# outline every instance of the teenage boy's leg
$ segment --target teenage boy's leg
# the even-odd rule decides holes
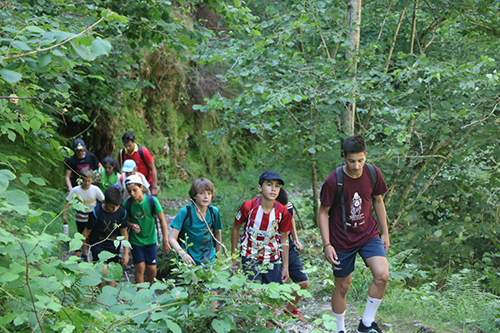
[[[131,252],[132,252],[133,260],[135,268],[135,282],[136,284],[145,282],[144,281],[144,275],[146,267],[145,259],[144,248],[143,246],[135,245],[133,245]]]
[[[362,247],[360,254],[364,259],[366,264],[372,272],[373,278],[368,291],[368,296],[364,314],[362,318],[362,324],[366,327],[372,327],[379,306],[386,289],[389,277],[389,273],[388,264],[384,247],[380,238],[376,238],[371,241]]]
[[[261,263],[257,260],[256,260],[242,256],[241,258],[242,268],[243,272],[248,275],[248,279],[254,282],[258,282],[263,283],[262,278],[260,271],[261,267]]]
[[[267,271],[268,272],[260,274],[262,275],[262,280],[263,284],[267,284],[273,282],[280,284],[282,284],[282,264],[277,262],[279,262],[279,260],[275,260],[275,261],[268,263],[266,267],[267,267]]]
[[[150,284],[153,284],[156,277],[157,271],[157,246],[156,244],[152,244],[144,247],[145,259],[146,268],[147,272],[147,279]]]

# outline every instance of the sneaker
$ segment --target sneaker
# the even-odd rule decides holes
[[[285,314],[286,314],[303,323],[307,323],[307,320],[302,316],[302,312],[296,308],[294,308],[294,309],[290,311],[291,310],[285,309]]]
[[[358,333],[382,333],[381,329],[378,326],[376,322],[373,322],[371,326],[370,327],[366,327],[363,323],[361,319],[358,327],[357,330]]]

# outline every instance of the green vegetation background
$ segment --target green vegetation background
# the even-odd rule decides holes
[[[116,155],[122,133],[130,129],[154,153],[164,200],[184,198],[191,180],[204,175],[214,180],[217,190],[215,203],[221,210],[226,227],[224,239],[229,240],[228,230],[239,204],[257,194],[255,190],[257,176],[266,168],[279,171],[289,186],[306,228],[299,233],[308,246],[304,254],[312,281],[311,290],[314,300],[326,304],[333,285],[318,247],[319,236],[314,223],[317,186],[340,161],[338,149],[343,133],[342,116],[347,104],[357,101],[355,132],[365,135],[369,149],[369,161],[381,167],[391,190],[385,195],[391,232],[391,283],[379,315],[394,325],[393,332],[420,330],[418,325],[431,326],[438,332],[498,330],[499,326],[500,248],[498,93],[499,3],[492,1],[377,1],[365,2],[362,13],[360,50],[354,60],[345,60],[351,44],[345,20],[347,9],[343,1],[267,1],[139,1],[123,3],[96,0],[83,3],[39,0],[35,1],[6,1],[0,4],[1,37],[0,52],[0,241],[4,246],[0,257],[2,317],[0,324],[5,331],[57,330],[80,331],[90,320],[98,331],[153,329],[163,324],[173,331],[193,331],[197,324],[218,332],[237,331],[258,316],[274,318],[265,306],[287,301],[280,289],[261,294],[221,294],[227,306],[217,319],[206,309],[211,301],[203,289],[169,285],[160,303],[171,311],[159,314],[153,304],[130,286],[124,287],[131,300],[126,311],[123,304],[98,304],[105,299],[120,299],[108,288],[101,295],[96,288],[100,279],[93,267],[60,260],[59,244],[69,240],[60,235],[60,213],[65,203],[63,165],[74,139],[81,137],[99,158]],[[348,301],[361,311],[370,275],[360,264]],[[212,276],[183,269],[181,276],[189,282],[203,278],[216,284],[229,278],[222,262]],[[315,313],[317,329],[327,329],[332,319]],[[229,285],[241,291],[251,287],[235,277]],[[70,247],[78,246],[78,236],[71,240]],[[359,66],[354,76],[353,61]],[[235,314],[236,308],[248,311]]]

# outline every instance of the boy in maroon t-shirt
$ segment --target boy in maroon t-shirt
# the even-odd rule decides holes
[[[328,176],[322,188],[320,197],[321,201],[318,217],[318,224],[321,232],[325,257],[332,266],[335,279],[335,288],[332,294],[332,312],[337,321],[338,333],[346,332],[344,321],[346,305],[346,295],[351,283],[355,259],[358,252],[372,272],[373,278],[368,290],[368,298],[364,313],[356,332],[382,332],[374,320],[378,307],[385,292],[389,276],[389,271],[386,253],[390,246],[385,207],[382,196],[388,189],[379,168],[374,167],[377,174],[377,181],[373,184],[366,163],[366,147],[364,139],[360,136],[350,136],[344,140],[342,147],[342,156],[346,159],[342,169],[344,177],[343,184],[344,212],[342,212],[342,202],[330,209],[334,202],[337,186],[337,181],[335,171]],[[372,214],[372,196],[374,208],[380,228]]]
[[[231,254],[237,254],[240,227],[244,224],[244,230],[241,239],[240,251],[243,271],[248,274],[251,280],[259,281],[264,284],[273,282],[280,283],[286,282],[289,277],[288,252],[288,233],[291,229],[291,220],[288,210],[280,203],[276,199],[284,182],[275,171],[264,171],[259,178],[258,188],[262,196],[244,202],[237,214],[231,232]],[[238,267],[238,259],[233,259],[233,266]],[[267,269],[262,269],[265,264]]]

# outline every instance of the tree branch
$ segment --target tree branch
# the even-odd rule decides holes
[[[81,32],[59,43],[49,47],[42,49],[40,49],[21,54],[17,54],[12,56],[4,57],[3,60],[6,60],[15,59],[19,58],[36,54],[42,52],[48,51],[57,47],[61,46],[82,35],[86,32],[89,31],[105,19],[105,16],[101,18],[93,24],[85,29]]]
[[[442,17],[438,19],[437,19],[427,28],[422,32],[419,38],[419,44],[421,53],[424,54],[427,47],[428,47],[432,44],[434,37],[434,33],[437,28],[443,23],[446,21],[446,17]],[[430,41],[426,44],[425,43],[425,38],[430,32],[433,36]]]
[[[406,11],[406,7],[405,7],[402,12],[399,19],[394,35],[391,47],[390,46],[389,54],[387,58],[385,70],[385,72],[383,73],[387,74],[389,66],[392,56],[397,38],[398,33],[400,28]]]

